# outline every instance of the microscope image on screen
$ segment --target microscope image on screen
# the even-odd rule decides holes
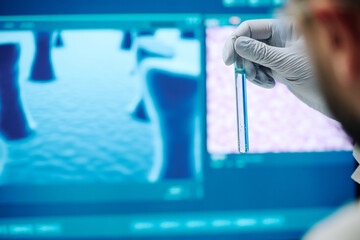
[[[200,42],[196,32],[172,28],[129,30],[89,29],[42,31],[0,31],[0,129],[1,133],[0,148],[0,184],[41,184],[83,182],[154,182],[181,179],[198,179],[200,175],[200,119]]]

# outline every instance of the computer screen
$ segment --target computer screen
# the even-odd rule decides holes
[[[7,160],[3,163],[1,181],[2,185],[15,185],[20,188],[24,185],[49,186],[56,183],[67,189],[72,184],[108,183],[110,189],[118,192],[117,199],[132,199],[195,198],[200,194],[196,182],[201,181],[200,93],[202,81],[201,76],[200,21],[198,17],[150,16],[146,17],[126,16],[108,16],[100,19],[99,26],[84,26],[91,23],[91,19],[83,18],[76,23],[76,17],[58,16],[52,21],[43,21],[46,17],[32,18],[36,31],[3,31],[1,37],[4,60],[12,61],[12,66],[4,64],[3,71],[12,70],[12,75],[6,91],[13,91],[1,101],[9,102],[8,111],[3,113],[2,131],[4,139],[3,146]],[[57,24],[65,24],[73,19],[75,27],[61,31],[51,28]],[[33,194],[22,201],[44,201],[44,195]],[[47,197],[56,201],[69,197],[56,192]],[[159,189],[148,189],[148,183],[159,183]],[[100,198],[115,198],[111,190],[111,195],[101,194]],[[1,201],[6,202],[11,195],[4,194]],[[179,186],[178,179],[184,180]],[[144,196],[144,190],[150,192]],[[156,25],[156,29],[152,28],[151,24]]]
[[[343,204],[355,198],[355,185],[350,178],[355,166],[350,152],[352,143],[338,124],[311,109],[291,95],[284,85],[278,84],[272,91],[247,83],[250,154],[237,154],[234,68],[223,65],[221,55],[224,42],[238,24],[246,20],[272,17],[268,14],[141,14],[71,15],[4,16],[0,18],[0,70],[1,90],[0,127],[1,131],[0,200],[0,238],[9,239],[195,239],[297,239],[316,222],[327,216]]]

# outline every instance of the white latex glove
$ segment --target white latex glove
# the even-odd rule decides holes
[[[294,95],[309,106],[319,111],[328,116],[331,116],[326,103],[320,91],[314,76],[310,60],[306,52],[304,41],[302,37],[296,33],[294,25],[291,21],[287,21],[273,20],[254,20],[243,22],[228,39],[225,44],[223,52],[223,59],[226,65],[230,65],[234,63],[237,55],[245,59],[245,64],[247,79],[255,84],[265,88],[271,88],[275,86],[275,79],[279,82],[284,83]]]

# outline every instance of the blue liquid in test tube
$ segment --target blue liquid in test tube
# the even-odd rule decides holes
[[[246,153],[249,151],[248,134],[247,110],[246,85],[246,76],[243,59],[238,58],[234,64],[235,68],[235,78],[236,100],[236,107],[237,121],[238,143],[238,151],[241,153]]]

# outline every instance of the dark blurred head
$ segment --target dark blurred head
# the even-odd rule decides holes
[[[320,85],[331,109],[335,117],[342,123],[344,128],[353,138],[356,142],[360,142],[360,0],[291,0],[289,6],[295,16],[304,35],[311,55]]]

